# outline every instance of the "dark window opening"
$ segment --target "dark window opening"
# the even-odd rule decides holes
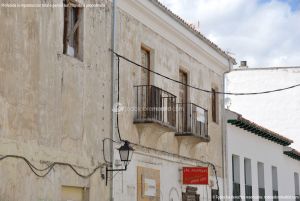
[[[273,201],[277,201],[279,200],[278,197],[279,193],[278,192],[278,180],[277,171],[277,167],[273,166],[272,167],[272,181],[273,197]]]
[[[216,89],[212,88],[211,100],[212,110],[212,121],[216,123],[218,123],[218,100],[216,92]]]
[[[212,189],[211,192],[211,200],[214,201],[219,201],[220,200],[219,195],[219,194],[218,190],[214,189]]]
[[[294,178],[295,190],[295,195],[296,199],[294,200],[299,201],[300,201],[300,196],[299,181],[299,174],[295,172],[294,174]]]
[[[187,73],[181,70],[179,70],[179,81],[182,83],[184,83],[184,85],[182,84],[179,85],[179,103],[183,104],[182,105],[181,111],[180,111],[182,115],[180,116],[179,117],[179,122],[181,122],[180,126],[182,127],[181,130],[186,131],[188,128],[188,112],[187,114],[188,109],[187,106],[188,108],[187,102],[188,104],[188,90],[187,86],[188,82],[188,78]]]
[[[233,155],[232,156],[232,173],[233,179],[232,177],[233,183],[233,200],[236,201],[240,201],[241,199],[240,194],[241,196],[240,187],[240,160],[239,156]]]
[[[245,158],[244,161],[244,168],[245,184],[245,191],[246,201],[252,201],[252,181],[251,164],[251,160],[247,158]]]
[[[83,32],[83,18],[83,9],[76,4],[70,1],[67,1],[64,8],[64,27],[63,48],[63,53],[70,56],[75,57],[81,60],[82,60],[83,40],[82,41],[83,37],[82,38]]]
[[[260,162],[257,163],[258,175],[257,174],[258,178],[258,185],[259,197],[259,201],[265,201],[265,187],[264,172],[264,164]]]

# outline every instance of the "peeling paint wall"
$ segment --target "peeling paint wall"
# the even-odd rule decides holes
[[[24,156],[37,166],[46,167],[39,162],[51,162],[56,161],[69,163],[75,166],[79,172],[86,174],[99,164],[104,163],[102,152],[102,139],[110,135],[111,109],[111,58],[109,50],[111,41],[111,6],[110,2],[91,0],[90,3],[102,3],[104,7],[96,8],[84,8],[84,55],[83,62],[63,54],[63,8],[0,8],[0,24],[1,28],[0,37],[0,131],[0,155],[13,154]],[[17,201],[61,200],[61,185],[72,186],[89,187],[90,200],[99,200],[99,194],[102,200],[108,200],[109,192],[98,172],[89,179],[83,179],[74,174],[71,168],[56,166],[46,178],[39,178],[34,175],[24,161],[16,159],[6,159],[0,162],[0,200]],[[40,1],[36,0],[29,3],[62,3],[62,0],[52,1]]]
[[[108,1],[103,8],[84,8],[83,62],[79,60],[63,54],[63,8],[0,8],[0,25],[3,29],[0,33],[0,52],[2,56],[0,60],[0,155],[13,154],[24,156],[36,165],[45,167],[45,163],[56,161],[72,163],[81,173],[86,173],[99,164],[103,163],[102,139],[111,135],[111,54],[108,50],[111,45],[111,5]],[[223,74],[228,68],[228,61],[217,54],[211,56],[212,48],[192,43],[188,35],[178,36],[176,31],[169,36],[175,37],[176,41],[171,40],[166,33],[161,33],[155,30],[164,26],[158,18],[153,26],[146,26],[146,21],[152,18],[146,15],[142,18],[133,17],[137,10],[129,14],[122,8],[117,11],[117,52],[140,64],[140,49],[143,44],[153,50],[152,69],[178,80],[180,67],[189,74],[189,84],[209,90],[213,87],[223,90]],[[109,200],[109,191],[98,172],[89,179],[83,179],[77,176],[67,167],[56,166],[46,178],[37,178],[22,160],[7,159],[0,162],[0,200],[19,201],[51,200],[55,201],[61,199],[62,186],[88,187],[90,200]],[[122,137],[136,143],[188,157],[212,162],[217,166],[218,178],[222,178],[222,134],[221,123],[223,99],[219,96],[219,124],[213,123],[211,117],[211,100],[210,95],[189,89],[190,101],[201,106],[209,111],[209,135],[211,139],[209,143],[196,143],[189,138],[181,140],[174,136],[174,132],[161,131],[148,125],[142,125],[140,129],[133,123],[134,111],[125,111],[120,114],[120,129]],[[140,69],[121,60],[120,71],[120,101],[122,105],[130,108],[135,106],[135,94],[132,87],[140,83]],[[152,75],[152,84],[179,96],[179,86],[176,84]],[[173,167],[172,172],[176,172],[180,165],[173,165],[181,161],[167,163],[164,159],[161,163],[166,165],[163,171]],[[184,44],[183,37],[190,43],[189,53],[180,44]],[[122,193],[117,185],[117,200],[123,200]],[[127,176],[133,175],[131,171],[135,171],[136,160],[130,168]],[[99,0],[79,1],[83,3],[104,3]],[[152,160],[156,161],[155,157],[139,157],[139,160]],[[129,181],[127,186],[131,194],[136,194]],[[123,0],[126,6],[131,6],[132,0]],[[210,170],[210,177],[213,181],[214,174]],[[122,179],[118,174],[115,181]],[[49,2],[61,3],[61,0]],[[34,3],[42,3],[39,0]]]
[[[151,53],[150,69],[179,81],[179,70],[182,69],[188,73],[188,83],[193,86],[209,90],[213,87],[217,87],[221,92],[223,89],[223,73],[229,69],[228,60],[225,64],[216,60],[212,59],[212,55],[208,55],[202,52],[196,52],[200,56],[196,58],[186,51],[179,45],[181,39],[188,36],[179,36],[175,30],[169,31],[176,40],[170,40],[171,37],[165,37],[169,32],[160,33],[177,23],[170,20],[173,24],[163,25],[162,15],[154,15],[152,10],[159,10],[159,8],[146,7],[142,4],[150,1],[124,1],[120,0],[117,18],[117,52],[135,62],[141,65],[141,46],[149,48]],[[188,90],[190,102],[194,103],[208,110],[208,119],[210,142],[208,143],[198,141],[189,137],[181,138],[175,137],[175,132],[169,131],[161,126],[147,123],[137,125],[133,123],[136,107],[137,94],[133,86],[141,84],[141,68],[140,68],[120,58],[120,102],[123,108],[120,114],[120,123],[119,125],[122,137],[132,142],[156,149],[165,151],[187,157],[191,159],[197,159],[205,161],[209,161],[216,165],[218,175],[220,190],[222,193],[222,172],[223,168],[222,161],[222,136],[223,96],[218,97],[219,116],[218,125],[212,121],[211,108],[211,95],[191,89]],[[114,181],[114,200],[137,200],[137,166],[150,167],[161,171],[161,200],[170,200],[169,193],[175,185],[175,189],[179,194],[174,200],[181,198],[181,194],[185,189],[180,180],[180,170],[184,165],[191,166],[204,165],[193,162],[184,163],[182,160],[161,159],[156,157],[162,157],[163,153],[153,153],[152,155],[147,151],[135,147],[136,151],[127,171],[115,175]],[[150,84],[163,89],[179,97],[179,84],[173,82],[156,75],[150,74]],[[214,172],[209,170],[211,186],[199,186],[198,191],[201,195],[202,200],[209,197],[211,187],[216,188],[216,182],[214,179]],[[195,44],[190,46],[191,51],[195,51],[194,45],[200,48]],[[151,20],[153,20],[153,26],[149,25]],[[118,159],[117,151],[114,158]],[[145,164],[144,161],[151,161]],[[177,24],[176,26],[181,27],[181,25]]]
[[[179,81],[179,69],[183,68],[188,72],[189,80],[189,84],[201,88],[210,90],[212,86],[216,86],[222,90],[223,80],[222,75],[218,74],[207,67],[184,52],[169,41],[154,32],[148,27],[144,26],[141,22],[120,10],[118,20],[119,37],[118,40],[118,52],[140,64],[140,51],[142,44],[145,44],[153,50],[153,57],[152,70],[168,76]],[[190,101],[208,110],[209,123],[209,135],[212,140],[208,143],[202,143],[192,146],[183,141],[180,145],[178,139],[174,136],[174,132],[166,132],[159,136],[159,134],[151,140],[142,139],[138,132],[137,125],[133,124],[134,112],[126,110],[120,113],[120,128],[125,138],[136,143],[140,143],[147,146],[152,145],[156,148],[162,149],[166,149],[170,152],[204,160],[208,160],[216,164],[220,169],[222,166],[222,151],[221,140],[222,136],[221,129],[221,119],[218,124],[212,122],[211,115],[211,98],[209,94],[190,89],[189,90]],[[140,68],[129,63],[121,59],[120,66],[120,80],[121,84],[120,95],[120,102],[124,107],[134,108],[136,101],[136,92],[133,87],[140,84]],[[173,82],[152,74],[151,77],[151,84],[161,88],[179,97],[179,84]],[[219,103],[220,113],[222,106],[222,98],[220,95]],[[155,128],[149,130],[150,133],[156,134]],[[148,129],[150,125],[145,125]],[[221,112],[219,117],[222,117]],[[221,173],[221,168],[218,172]]]

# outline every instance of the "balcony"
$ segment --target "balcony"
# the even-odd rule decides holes
[[[177,131],[175,135],[179,137],[189,136],[194,137],[203,142],[208,142],[210,139],[208,135],[208,115],[207,110],[204,109],[199,106],[192,103],[178,103],[177,112]]]
[[[141,85],[139,86],[135,86],[136,100],[136,108],[134,120],[134,123],[137,124],[154,123],[160,127],[164,127],[166,131],[176,131],[176,96],[162,89],[152,85]]]

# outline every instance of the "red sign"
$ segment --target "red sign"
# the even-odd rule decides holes
[[[208,185],[208,167],[183,167],[183,184],[198,185]]]

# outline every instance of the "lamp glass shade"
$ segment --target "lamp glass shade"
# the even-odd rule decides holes
[[[119,150],[120,157],[121,161],[128,161],[129,155],[129,150]]]
[[[121,161],[124,162],[125,166],[129,165],[128,164],[131,160],[133,153],[134,149],[130,146],[128,141],[125,141],[124,144],[125,145],[123,145],[118,149],[119,151]]]

